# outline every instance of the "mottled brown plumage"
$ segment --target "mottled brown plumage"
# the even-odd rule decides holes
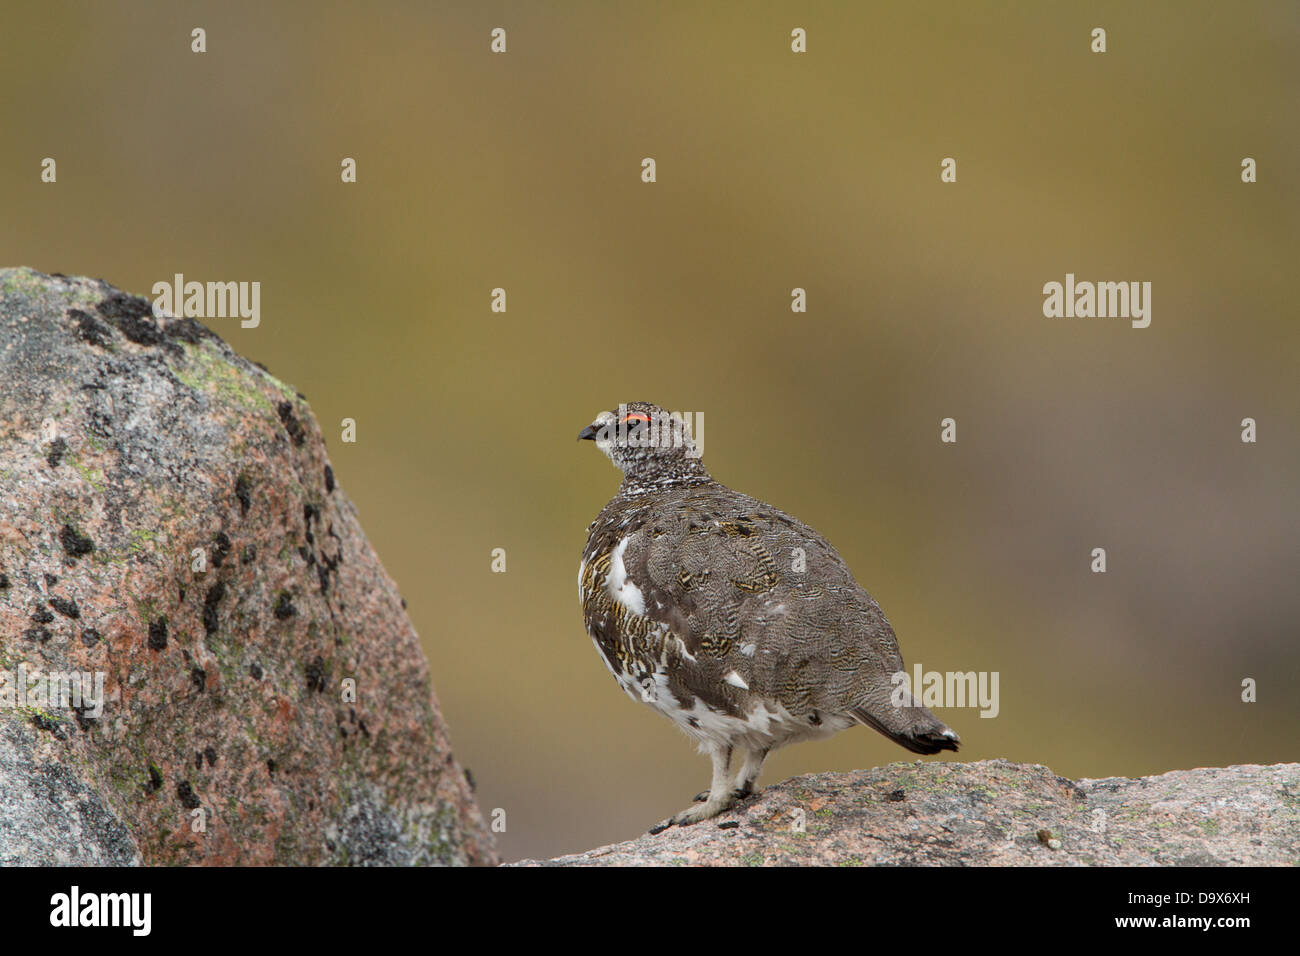
[[[890,680],[905,668],[893,631],[877,603],[856,582],[840,555],[812,528],[771,506],[719,484],[708,475],[681,420],[648,403],[632,403],[602,414],[579,437],[593,439],[626,474],[618,492],[592,523],[578,578],[586,627],[606,663],[624,690],[670,717],[710,753],[715,767],[708,799],[668,821],[689,824],[716,814],[753,789],[769,750],[795,741],[828,736],[857,722],[870,726],[918,754],[957,749],[958,736]]]

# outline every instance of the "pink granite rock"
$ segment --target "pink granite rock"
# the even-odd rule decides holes
[[[0,788],[0,863],[142,862],[148,864],[469,864],[496,862],[494,848],[448,740],[416,636],[395,588],[361,530],[355,508],[334,479],[320,432],[305,399],[191,319],[154,318],[149,303],[96,280],[0,270],[0,675]],[[19,697],[18,676],[52,672],[103,675],[104,709]]]
[[[780,782],[714,820],[551,860],[527,860],[515,865],[542,866],[706,865],[711,866],[1154,866],[1293,866],[1300,857],[1300,764],[1196,769],[1145,777],[1070,781],[1041,766],[991,760],[896,763],[871,770],[807,775]]]

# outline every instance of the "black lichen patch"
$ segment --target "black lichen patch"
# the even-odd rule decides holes
[[[275,617],[279,620],[285,620],[296,615],[297,611],[287,592],[280,592],[273,612]]]
[[[52,596],[49,600],[49,605],[57,612],[67,617],[77,620],[80,616],[79,608],[75,601],[56,596]]]
[[[65,439],[61,437],[57,437],[51,442],[49,451],[46,458],[48,466],[55,469],[60,465],[67,452],[68,447]]]
[[[203,754],[209,766],[212,767],[216,765],[218,758],[216,748],[210,745],[204,748]]]
[[[191,681],[197,692],[203,692],[206,687],[206,671],[202,668],[196,666],[191,668],[190,675]]]
[[[251,495],[252,483],[247,474],[241,473],[236,480],[235,489],[235,493],[241,508],[241,516],[246,516],[251,504]]]
[[[75,559],[95,551],[95,546],[92,540],[70,524],[63,524],[59,534],[59,540],[65,552],[71,557]]]
[[[86,732],[92,729],[97,722],[98,718],[86,715],[91,706],[84,702],[80,707],[74,705],[72,708],[75,721],[77,725],[82,732]]]
[[[48,624],[55,620],[53,613],[47,608],[43,606],[38,608],[31,614],[31,620],[37,624]]]
[[[7,589],[11,586],[9,576],[4,573],[0,573],[0,590]]]
[[[903,802],[906,798],[906,794],[904,790],[899,789],[890,792],[886,798],[891,802]]]
[[[163,335],[153,315],[150,303],[143,298],[115,292],[97,304],[96,308],[130,340],[140,345],[155,346],[163,342]]]
[[[241,555],[241,561],[245,566],[252,564],[256,559],[257,552],[255,546],[250,544],[245,546],[242,550]]]
[[[319,507],[311,503],[304,503],[303,507],[304,521],[310,533],[310,526],[313,521],[319,522],[320,518],[320,511]]]
[[[149,780],[144,789],[147,794],[152,794],[161,788],[164,783],[164,779],[156,765],[151,762],[148,767]]]
[[[320,592],[325,595],[328,591],[329,585],[329,570],[327,566],[319,563],[316,567],[319,581]]]
[[[100,438],[111,439],[114,435],[114,423],[112,417],[100,408],[90,408],[88,412],[88,426],[90,433]]]
[[[269,774],[275,774],[277,767],[277,763],[273,758],[267,760],[266,763]]]
[[[41,626],[26,629],[23,634],[24,639],[44,643],[48,642],[51,639],[52,635],[48,628]]]
[[[150,622],[149,626],[148,643],[149,648],[155,650],[164,650],[168,645],[168,626],[166,617],[160,617]]]
[[[92,647],[99,642],[101,636],[95,628],[84,628],[81,634],[81,641],[84,647]]]
[[[203,757],[201,751],[196,751],[194,757],[194,762],[195,770],[201,770]]]
[[[98,319],[83,310],[77,309],[68,309],[66,313],[77,322],[77,334],[84,341],[95,346],[106,348],[111,344],[113,336],[110,328]]]
[[[197,346],[203,338],[219,338],[213,332],[191,317],[171,319],[167,324],[165,330],[166,336],[171,339],[178,339]]]
[[[331,466],[327,464],[324,467],[324,476],[325,486],[327,493],[332,493],[335,487],[335,477]]]
[[[197,809],[201,806],[201,802],[188,781],[182,780],[177,785],[177,795],[183,807],[188,810],[193,810]]]
[[[249,674],[256,680],[260,681],[263,676],[263,669],[258,663],[254,662],[249,665]]]
[[[308,690],[323,693],[326,689],[326,670],[323,658],[318,656],[306,666],[305,671]]]
[[[209,588],[204,601],[203,622],[206,634],[210,635],[217,631],[219,626],[218,607],[225,595],[226,589],[224,582],[218,581]]]
[[[47,587],[52,588],[57,584],[58,580],[57,576],[47,572],[43,574],[44,581],[46,582]]]
[[[61,721],[53,718],[42,713],[37,712],[32,714],[31,721],[37,728],[49,732],[59,740],[68,740],[68,735],[67,730]]]
[[[152,309],[149,302],[142,297],[132,295],[118,291],[114,291],[96,305],[97,310],[109,319],[130,318],[139,318],[147,315],[152,317]]]
[[[301,423],[294,413],[292,402],[284,401],[278,404],[277,412],[284,426],[295,446],[301,446],[305,439],[305,431]]]
[[[214,544],[212,556],[212,563],[214,567],[221,567],[230,552],[232,545],[230,538],[223,532],[218,532],[214,539]]]

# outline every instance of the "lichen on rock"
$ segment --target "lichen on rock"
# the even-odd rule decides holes
[[[735,866],[853,866],[876,865],[935,866],[1178,866],[1295,865],[1300,859],[1300,764],[1195,769],[1149,777],[1069,780],[1042,766],[999,761],[917,761],[868,770],[800,776],[772,786],[732,811],[710,821],[551,860],[524,860],[524,866],[698,865]]]
[[[492,863],[496,853],[448,740],[416,635],[328,460],[322,435],[304,398],[192,319],[156,318],[148,302],[96,280],[0,269],[0,671],[102,673],[106,700],[101,715],[46,706],[39,720],[25,708],[0,706],[0,862],[142,862],[150,864]],[[56,781],[45,800],[17,799],[34,777]],[[98,838],[72,839],[79,828]]]

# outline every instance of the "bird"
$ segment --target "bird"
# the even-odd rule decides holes
[[[917,700],[906,687],[904,666],[894,631],[877,602],[856,581],[841,555],[814,529],[769,504],[726,487],[709,475],[685,419],[650,402],[631,402],[601,413],[577,435],[593,442],[623,474],[619,489],[590,524],[577,576],[585,627],[604,663],[625,693],[667,716],[711,758],[711,786],[686,809],[650,829],[654,833],[711,819],[756,793],[763,762],[774,749],[801,741],[826,738],[858,724],[868,726],[910,751],[925,755],[957,750],[961,738]]]

